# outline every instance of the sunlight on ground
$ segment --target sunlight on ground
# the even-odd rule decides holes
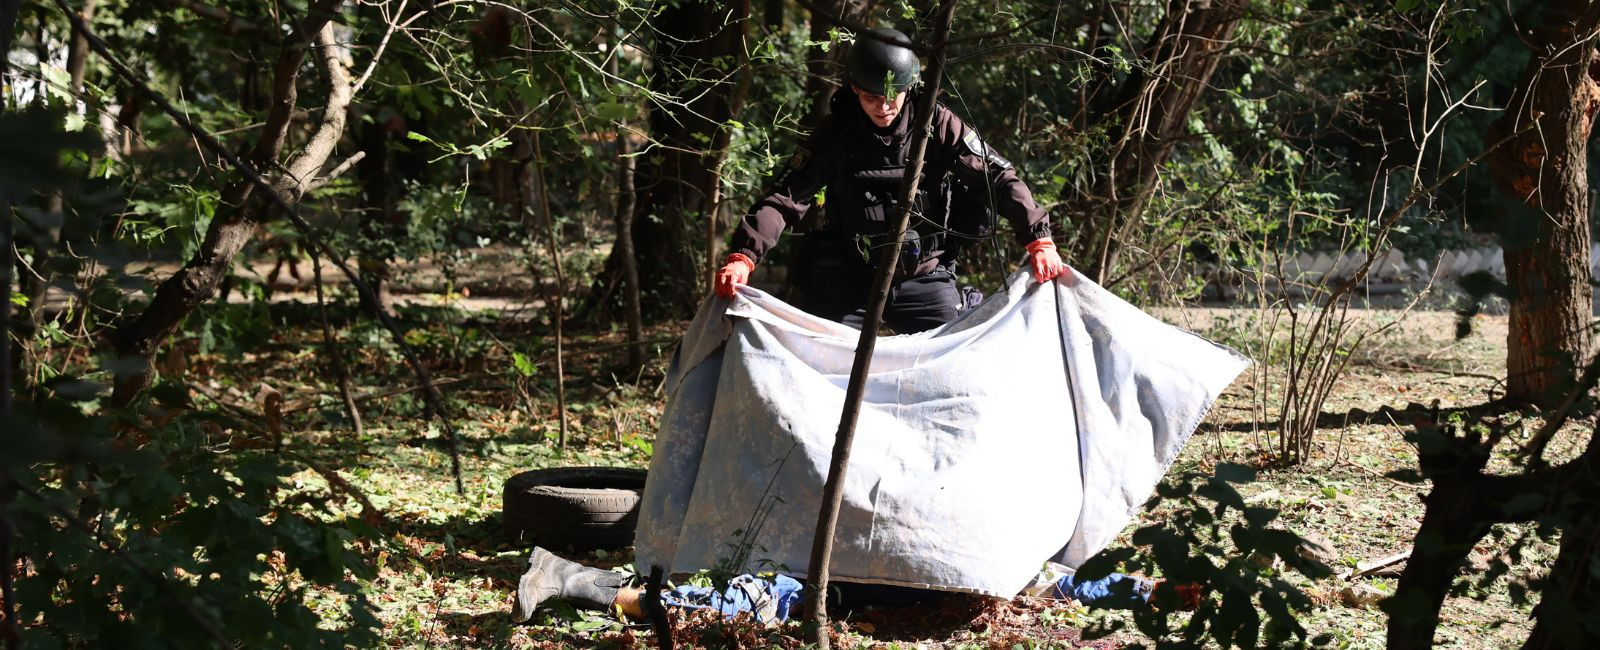
[[[388,516],[387,539],[362,541],[362,551],[381,568],[368,590],[394,647],[590,647],[601,642],[639,647],[649,643],[648,629],[625,626],[613,617],[559,607],[542,611],[531,626],[509,626],[510,595],[527,550],[503,536],[497,520],[502,482],[514,473],[540,467],[578,465],[644,466],[660,405],[661,357],[636,388],[614,379],[605,354],[570,362],[568,391],[571,437],[567,452],[557,450],[552,377],[542,375],[525,400],[507,387],[511,373],[491,371],[505,362],[489,347],[486,375],[446,389],[457,416],[465,495],[454,493],[446,442],[410,394],[365,404],[370,426],[363,437],[314,421],[290,443],[340,471]],[[1369,415],[1385,405],[1440,402],[1445,407],[1483,402],[1495,383],[1486,377],[1502,372],[1504,317],[1479,316],[1472,335],[1456,341],[1453,313],[1415,313],[1375,338],[1354,358],[1324,407],[1312,462],[1303,466],[1267,470],[1241,490],[1251,504],[1280,508],[1282,525],[1330,545],[1335,571],[1406,549],[1420,518],[1422,488],[1382,477],[1388,471],[1414,466],[1416,454],[1402,438],[1407,423]],[[1277,415],[1260,411],[1260,392],[1282,383],[1281,367],[1250,369],[1227,391],[1172,470],[1205,470],[1218,462],[1262,463]],[[1326,635],[1336,647],[1378,648],[1384,637],[1384,618],[1373,608],[1348,606],[1340,593],[1357,582],[1385,594],[1394,588],[1395,575],[1313,581],[1289,572],[1286,577],[1306,590],[1319,605],[1303,622],[1313,636]],[[1068,604],[1032,603],[984,630],[945,630],[943,636],[915,640],[925,647],[984,647],[1014,638],[1034,638],[1045,647],[1077,647],[1075,628],[1122,613],[1090,613]],[[1441,647],[1473,648],[1514,643],[1526,634],[1528,608],[1511,605],[1503,580],[1447,601]],[[1260,346],[1260,328],[1249,310],[1158,310],[1159,315],[1246,351]],[[295,355],[286,350],[255,360],[266,377],[290,374]],[[1514,570],[1522,574],[1538,573],[1553,554],[1553,547],[1539,543]],[[608,568],[632,561],[626,552],[595,553],[574,558]],[[1473,553],[1475,564],[1501,552],[1505,543],[1492,538]],[[328,388],[313,383],[289,386],[292,402]],[[334,513],[354,514],[360,507],[339,495],[327,503]],[[326,483],[310,471],[300,476],[302,490],[325,491]],[[870,647],[876,626],[860,620],[851,632]],[[1357,315],[1371,324],[1393,315],[1369,312]],[[775,639],[795,639],[799,631],[779,627]],[[1128,531],[1165,513],[1144,512]],[[606,344],[608,339],[569,344],[573,348]],[[363,372],[383,374],[375,358]],[[1121,632],[1110,645],[1138,638]]]

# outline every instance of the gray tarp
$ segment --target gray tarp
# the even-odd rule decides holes
[[[1050,560],[1075,568],[1114,539],[1145,500],[1218,395],[1249,362],[1234,351],[1156,320],[1076,274],[1043,287],[1022,271],[1008,280],[1008,288],[944,327],[920,334],[878,340],[849,467],[831,566],[832,579],[1013,596]],[[671,573],[711,568],[746,548],[744,570],[770,570],[805,576],[821,495],[859,331],[812,316],[748,286],[732,301],[713,297],[704,302],[679,347],[667,378],[668,397],[642,503],[635,546],[641,571],[657,563]]]

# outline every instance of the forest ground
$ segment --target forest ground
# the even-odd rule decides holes
[[[447,449],[438,425],[425,418],[411,379],[376,326],[335,309],[347,351],[353,349],[356,392],[375,395],[362,401],[366,434],[354,437],[343,419],[314,311],[304,306],[273,305],[271,342],[242,353],[199,353],[195,338],[183,343],[189,382],[239,416],[257,414],[262,383],[283,394],[285,443],[337,470],[388,517],[379,536],[357,542],[379,573],[368,589],[392,647],[654,647],[647,627],[620,622],[614,615],[559,607],[542,610],[528,626],[510,626],[506,613],[528,549],[504,537],[497,522],[502,481],[517,472],[554,465],[645,466],[661,404],[664,361],[682,324],[665,324],[649,331],[651,362],[636,377],[619,376],[618,332],[568,335],[567,394],[570,429],[566,451],[558,449],[553,364],[542,362],[533,378],[519,382],[510,354],[547,355],[549,336],[542,324],[453,308],[450,296],[431,296],[401,310],[411,341],[422,348],[456,413],[465,495],[454,492]],[[1421,517],[1424,487],[1383,478],[1383,473],[1415,466],[1415,450],[1402,439],[1407,424],[1375,413],[1381,407],[1438,401],[1444,408],[1485,403],[1503,370],[1505,316],[1475,316],[1471,335],[1456,339],[1456,315],[1442,312],[1353,311],[1363,326],[1392,323],[1353,358],[1322,411],[1312,460],[1297,467],[1272,468],[1262,450],[1277,415],[1260,409],[1260,395],[1281,385],[1282,367],[1255,366],[1233,384],[1182,453],[1170,476],[1228,461],[1263,467],[1255,482],[1240,488],[1250,503],[1280,508],[1284,526],[1329,545],[1334,571],[1407,549]],[[1149,640],[1127,631],[1097,641],[1080,640],[1078,630],[1092,623],[1130,616],[1123,612],[1092,612],[1070,603],[1025,598],[1008,603],[958,596],[933,607],[868,612],[845,620],[844,647],[939,647],[956,648],[1115,647]],[[1354,579],[1287,577],[1312,595],[1316,607],[1301,623],[1326,647],[1377,648],[1383,645],[1384,617],[1375,607],[1352,604],[1341,593],[1358,583],[1384,593],[1393,589],[1396,573]],[[1512,605],[1504,578],[1488,586],[1469,586],[1446,602],[1440,647],[1475,648],[1515,645],[1527,633],[1529,607]],[[1248,352],[1258,345],[1263,314],[1248,308],[1158,308],[1157,316]],[[799,628],[680,620],[679,644],[798,647]],[[354,515],[361,507],[309,469],[294,477],[295,488],[320,496],[324,516]],[[1513,575],[1537,575],[1553,556],[1553,546],[1538,544],[1513,568]],[[572,559],[613,568],[631,561],[627,550],[581,554]],[[1492,537],[1473,553],[1474,563],[1485,563],[1504,546]],[[1163,512],[1145,510],[1126,530],[1163,517]],[[237,377],[259,377],[259,383],[233,384]]]

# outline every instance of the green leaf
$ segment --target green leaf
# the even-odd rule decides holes
[[[536,364],[525,354],[519,352],[513,354],[513,364],[515,369],[518,374],[524,377],[532,377],[537,373],[538,369]]]
[[[1420,3],[1420,0],[1396,0],[1395,6],[1396,12],[1408,12],[1418,7]]]

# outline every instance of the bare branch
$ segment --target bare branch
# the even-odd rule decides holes
[[[352,155],[324,175],[313,180],[306,189],[307,193],[314,192],[324,187],[332,181],[346,172],[359,162],[365,158],[366,151],[358,151]]]
[[[366,69],[353,85],[351,93],[359,93],[375,70],[378,63],[382,58],[394,32],[399,26],[397,19],[404,13],[408,0],[401,0],[400,4],[390,19],[387,28]],[[383,9],[387,14],[387,3]]]

